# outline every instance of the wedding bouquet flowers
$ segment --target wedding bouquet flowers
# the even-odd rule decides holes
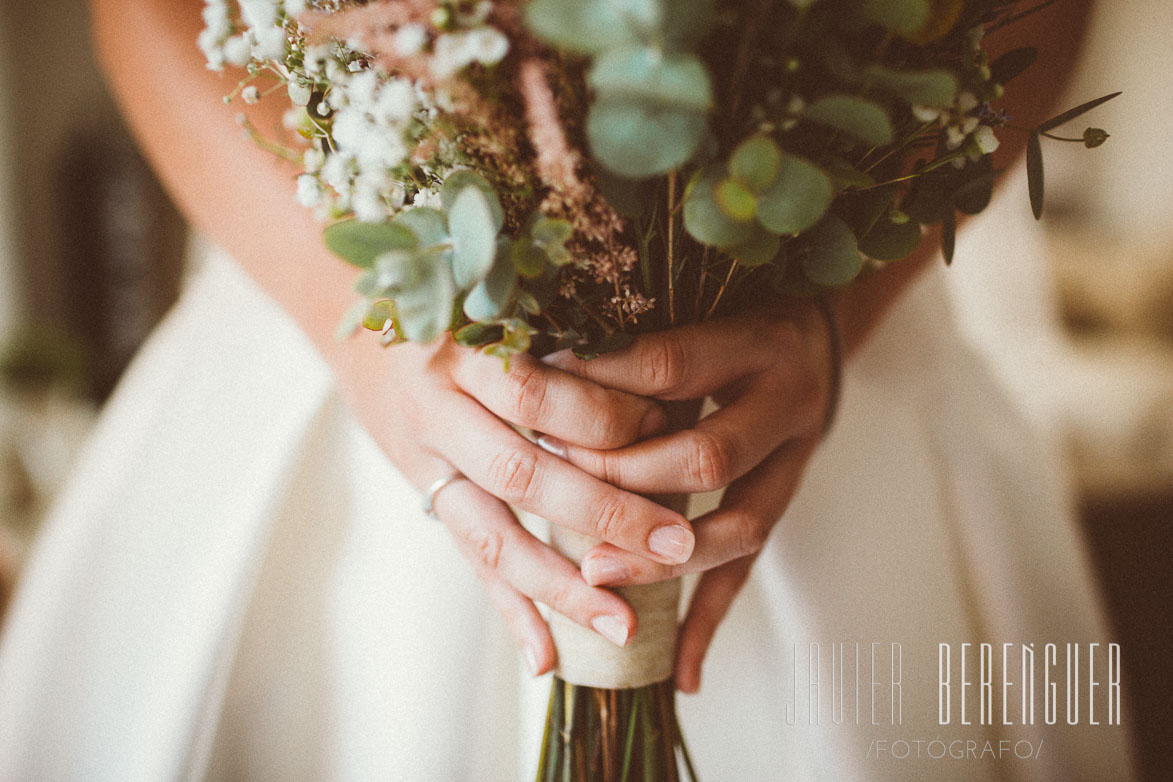
[[[341,329],[368,328],[386,343],[429,341],[448,331],[458,343],[501,357],[571,348],[582,359],[621,348],[642,332],[699,321],[787,296],[816,296],[915,252],[928,226],[939,226],[946,261],[952,258],[957,215],[979,213],[989,202],[997,176],[991,157],[1003,133],[1027,133],[1031,205],[1038,216],[1043,203],[1042,138],[1100,145],[1108,135],[1093,127],[1074,140],[1050,132],[1113,96],[1089,102],[1034,128],[1019,128],[997,105],[1009,83],[1034,62],[1035,50],[1022,47],[991,60],[983,49],[983,37],[1055,1],[1024,8],[1013,0],[367,0],[206,0],[200,45],[213,69],[235,66],[246,71],[229,100],[285,99],[288,138],[269,138],[241,119],[254,138],[298,165],[297,200],[322,216],[326,246],[360,270],[355,288],[362,298]],[[675,722],[670,679],[678,585],[628,588],[623,593],[640,613],[641,636],[667,639],[661,646],[636,643],[622,652],[572,636],[578,628],[553,621],[560,653],[539,774],[541,779],[676,780],[688,762]],[[555,538],[554,543],[573,558],[591,542]]]

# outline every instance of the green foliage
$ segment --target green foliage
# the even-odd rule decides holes
[[[878,66],[873,66],[866,71],[866,81],[875,88],[917,105],[932,107],[948,107],[954,102],[960,89],[956,75],[945,69],[934,69],[918,71],[900,71]]]
[[[928,0],[865,0],[863,6],[867,16],[894,32],[904,35],[913,35],[925,27],[929,20],[931,7]]]
[[[804,114],[804,119],[846,133],[871,145],[880,146],[893,142],[893,128],[887,112],[878,103],[862,98],[844,94],[824,97],[809,107]]]
[[[457,285],[462,289],[467,289],[485,278],[493,264],[496,251],[496,239],[497,231],[489,201],[479,187],[469,186],[461,189],[455,194],[447,211],[449,233],[452,239],[453,273]]]
[[[862,266],[862,258],[854,235],[846,223],[835,215],[829,215],[801,237],[800,254],[803,270],[807,278],[818,285],[835,286],[846,284],[857,276]]]
[[[796,234],[812,226],[826,213],[834,195],[834,188],[829,178],[821,169],[806,161],[794,156],[788,156],[783,159],[777,178],[761,196],[758,205],[758,219],[768,229],[777,234]]]
[[[323,235],[324,241],[328,249],[343,260],[359,268],[368,269],[373,265],[375,258],[384,253],[396,250],[413,250],[419,245],[415,234],[404,226],[391,223],[375,224],[351,219],[336,223],[327,227]]]

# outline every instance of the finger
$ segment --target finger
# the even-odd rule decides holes
[[[667,423],[666,415],[657,403],[649,399],[609,389],[566,372],[550,367],[529,355],[512,358],[508,371],[502,371],[500,359],[477,354],[467,356],[454,364],[452,378],[461,389],[506,421],[591,448],[604,449],[619,448],[660,431]]]
[[[614,592],[588,585],[574,565],[533,536],[519,523],[506,505],[466,479],[450,485],[437,499],[436,510],[478,572],[487,580],[498,579],[526,597],[542,603],[580,625],[594,630],[622,647],[638,628],[633,609]],[[526,635],[528,642],[538,640]]]
[[[764,460],[785,440],[818,429],[821,419],[821,404],[816,394],[808,393],[806,378],[793,377],[771,372],[755,376],[742,395],[730,404],[705,417],[692,428],[611,451],[586,448],[546,436],[538,439],[541,446],[601,480],[630,491],[648,493],[693,493],[720,490],[741,477]]]
[[[451,396],[443,405],[448,414],[428,422],[430,440],[437,444],[436,450],[477,485],[506,502],[568,528],[611,543],[624,550],[670,564],[686,561],[692,552],[695,536],[685,517],[640,496],[619,489],[590,476],[526,440],[472,399],[460,393],[442,392]]]
[[[605,544],[594,547],[583,557],[581,569],[587,583],[608,587],[659,581],[686,574],[706,571],[759,552],[764,546],[772,529],[789,504],[813,445],[804,441],[791,441],[781,447],[754,470],[730,486],[717,509],[694,521],[696,544],[692,557],[685,564],[664,565]]]
[[[671,400],[700,398],[745,376],[759,371],[786,357],[790,340],[799,338],[797,327],[787,322],[756,315],[748,315],[686,326],[639,336],[629,348],[588,361],[579,360],[569,351],[562,351],[543,358],[544,363],[607,387],[635,394]]]
[[[675,681],[678,689],[686,693],[695,693],[700,689],[702,664],[717,628],[748,578],[755,556],[749,556],[728,563],[703,575],[694,593],[685,619],[679,631],[675,670]]]
[[[556,661],[556,651],[550,631],[532,600],[499,579],[483,578],[490,600],[505,622],[508,629],[518,646],[527,669],[535,677],[550,670]]]

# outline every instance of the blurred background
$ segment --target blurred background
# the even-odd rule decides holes
[[[1048,259],[1039,287],[1040,312],[1055,323],[1043,389],[1034,391],[1067,450],[1091,556],[1104,582],[1107,607],[1121,643],[1139,755],[1148,780],[1173,779],[1166,751],[1172,742],[1170,668],[1173,645],[1173,258],[1173,94],[1164,81],[1173,71],[1173,51],[1165,37],[1173,27],[1173,4],[1166,0],[1099,3],[1089,46],[1066,103],[1070,105],[1119,89],[1126,94],[1099,110],[1088,124],[1104,126],[1114,137],[1099,150],[1055,143],[1047,144],[1048,211],[1032,247]],[[185,227],[131,143],[101,82],[90,47],[83,0],[14,1],[0,4],[0,536],[0,614],[43,513],[66,475],[99,409],[145,336],[175,297],[182,274]],[[991,334],[990,344],[1013,344],[1016,317],[990,318],[998,302],[988,302],[973,330]],[[1011,383],[1029,376],[1030,356],[1020,356],[1023,372],[1011,371]]]

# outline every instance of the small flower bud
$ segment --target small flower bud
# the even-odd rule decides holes
[[[1098,147],[1104,143],[1110,136],[1104,129],[1088,127],[1083,134],[1083,140],[1085,147],[1090,149]]]

